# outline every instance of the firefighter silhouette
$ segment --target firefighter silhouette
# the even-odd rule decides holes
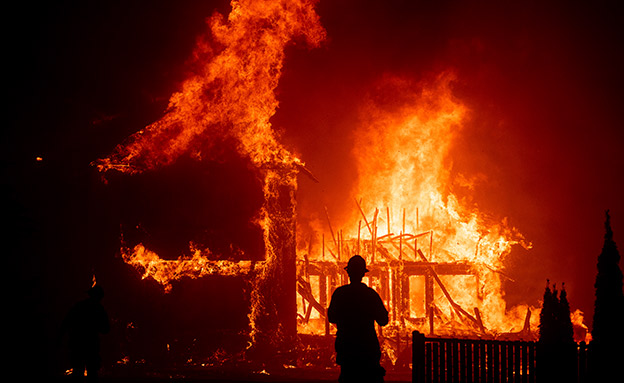
[[[362,279],[367,271],[365,259],[358,255],[353,255],[345,268],[349,276],[350,283],[336,289],[332,296],[328,312],[328,321],[337,325],[337,332],[335,344],[336,356],[336,363],[341,366],[339,383],[358,382],[384,382],[385,370],[380,366],[381,352],[374,325],[375,321],[381,326],[388,324],[388,312],[377,292],[363,283]]]
[[[87,381],[96,381],[98,377],[98,371],[101,365],[100,350],[100,343],[99,334],[109,333],[110,327],[108,316],[104,308],[101,303],[104,293],[103,289],[97,284],[88,290],[88,298],[81,301],[72,307],[62,324],[61,335],[68,334],[68,342],[70,362],[72,370],[72,377],[76,380],[82,379],[86,368],[87,374]]]

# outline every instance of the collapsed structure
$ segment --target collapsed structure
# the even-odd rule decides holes
[[[334,232],[328,215],[327,220],[333,246],[325,245],[324,237],[320,256],[304,251],[298,256],[298,269],[297,286],[299,297],[299,327],[301,332],[328,335],[332,332],[326,317],[326,308],[332,293],[336,287],[348,283],[348,278],[344,268],[349,258],[356,254],[364,256],[370,270],[366,277],[367,283],[378,291],[389,310],[391,324],[383,331],[394,333],[398,343],[401,337],[407,343],[412,330],[418,329],[432,336],[437,335],[476,337],[487,337],[496,335],[485,327],[478,307],[464,308],[456,302],[443,280],[455,277],[466,277],[472,280],[472,289],[463,293],[473,297],[477,301],[483,302],[483,291],[481,280],[485,266],[465,261],[436,262],[434,258],[433,240],[434,232],[430,230],[414,234],[403,232],[395,235],[388,226],[386,234],[378,236],[379,227],[376,221],[380,210],[376,209],[370,223],[357,201],[365,227],[371,238],[363,239],[360,235],[361,225],[358,229],[358,239],[344,239],[342,231]],[[514,334],[508,332],[505,337],[532,338],[530,323],[531,311],[528,307],[523,328]],[[438,306],[441,299],[450,310],[443,312]],[[386,221],[389,222],[389,208]]]

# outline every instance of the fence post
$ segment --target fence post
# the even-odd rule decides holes
[[[587,379],[587,346],[585,342],[586,341],[582,341],[579,346],[578,355],[578,383],[586,383]]]
[[[424,383],[425,361],[425,335],[417,331],[413,331],[412,335],[413,339],[412,348],[412,383]]]

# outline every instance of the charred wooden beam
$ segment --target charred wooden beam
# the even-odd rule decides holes
[[[428,265],[434,279],[440,288],[453,309],[457,312],[457,314],[461,317],[462,315],[468,319],[474,324],[478,325],[478,321],[471,315],[462,308],[453,300],[448,291],[433,268],[429,265]],[[418,255],[424,260],[422,261],[428,262],[422,251],[418,250]]]
[[[317,310],[322,317],[326,317],[327,315],[326,310],[316,299],[313,294],[311,290],[311,285],[301,278],[299,278],[297,286],[299,294],[306,300],[307,300],[310,306]],[[306,323],[309,318],[309,314],[306,312]]]

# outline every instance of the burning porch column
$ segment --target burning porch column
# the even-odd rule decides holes
[[[296,316],[296,223],[295,200],[297,171],[294,167],[264,168],[264,191],[265,201],[261,213],[261,225],[264,231],[265,260],[258,270],[251,294],[252,305],[250,315],[252,347],[257,350],[269,349],[279,352],[288,352],[295,339],[297,327]]]

